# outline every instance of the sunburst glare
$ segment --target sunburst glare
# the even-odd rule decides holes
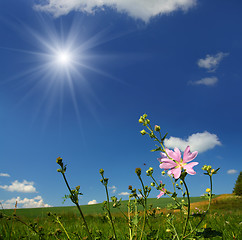
[[[106,30],[102,31],[90,36],[86,31],[84,35],[79,21],[73,21],[71,26],[62,26],[61,21],[57,24],[50,20],[41,19],[41,27],[42,31],[37,32],[28,26],[24,26],[28,33],[27,41],[29,41],[31,50],[17,50],[26,54],[26,60],[32,61],[25,72],[20,73],[14,78],[17,79],[21,76],[25,78],[29,84],[33,85],[23,99],[26,100],[27,96],[36,95],[34,91],[41,92],[38,102],[39,107],[36,110],[35,121],[44,111],[45,123],[53,112],[51,108],[60,109],[59,114],[60,122],[63,113],[62,106],[65,102],[65,98],[71,99],[76,116],[81,127],[81,111],[88,111],[97,119],[95,110],[97,103],[100,107],[101,103],[92,89],[91,84],[94,80],[90,81],[86,77],[87,70],[88,71],[116,80],[118,80],[108,73],[95,66],[101,58],[102,62],[110,63],[111,58],[107,54],[103,55],[94,54],[93,48],[98,46],[113,39],[114,38],[107,38]],[[55,108],[58,103],[59,107]],[[46,104],[48,107],[46,112]],[[33,44],[35,50],[33,50]]]

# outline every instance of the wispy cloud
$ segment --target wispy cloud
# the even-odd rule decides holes
[[[216,146],[222,145],[218,138],[216,134],[212,134],[206,131],[202,133],[197,133],[193,134],[186,139],[185,140],[181,138],[175,137],[170,137],[169,139],[165,139],[165,146],[169,148],[173,148],[177,147],[181,150],[184,151],[187,146],[189,145],[191,149],[191,151],[197,151],[201,153],[214,148]]]
[[[9,177],[11,176],[7,173],[0,173],[0,177]]]
[[[227,174],[236,174],[238,171],[234,169],[231,169],[227,171]]]
[[[32,199],[28,198],[21,199],[20,197],[10,199],[2,202],[3,207],[6,209],[14,208],[17,200],[17,207],[20,208],[34,208],[47,207],[51,207],[51,205],[47,204],[45,204],[42,197],[41,196],[37,196],[33,198]]]
[[[97,201],[95,200],[91,200],[93,201],[89,201],[88,204],[89,205],[97,204]]]
[[[18,182],[20,181],[16,180],[10,185],[0,185],[0,189],[1,188],[7,191],[14,192],[31,193],[32,193],[36,192],[36,188],[32,185],[34,185],[34,182],[29,182],[25,180],[22,182]]]
[[[58,17],[62,15],[66,15],[72,11],[78,11],[90,14],[93,14],[97,11],[104,11],[107,7],[115,10],[120,13],[125,13],[131,17],[135,19],[140,19],[147,23],[151,18],[159,15],[168,14],[178,10],[186,11],[196,5],[197,0],[174,0],[170,1],[164,0],[105,0],[57,0],[40,0],[40,4],[36,4],[34,7],[35,10],[49,12],[56,17]]]
[[[117,187],[115,186],[110,186],[112,187],[108,187],[108,189],[112,190],[112,193],[115,193],[117,191]]]
[[[122,192],[117,195],[119,195],[126,196],[131,195],[127,192]]]
[[[214,55],[209,55],[209,54],[203,59],[199,59],[197,63],[199,67],[207,69],[209,72],[213,72],[216,71],[217,68],[219,64],[222,60],[222,59],[230,54],[227,53],[220,52]]]
[[[195,81],[190,81],[189,84],[194,85],[202,85],[209,86],[213,86],[218,82],[218,78],[216,77],[208,77],[206,78],[202,78],[201,80]]]

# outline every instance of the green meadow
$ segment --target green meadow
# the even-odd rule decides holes
[[[78,239],[87,239],[87,237],[82,221],[75,207],[53,207],[49,208],[15,209],[1,210],[0,227],[0,239]],[[211,211],[206,216],[202,225],[202,235],[192,239],[242,239],[242,235],[241,231],[242,225],[242,220],[241,216],[242,208],[242,198],[232,195],[222,195],[214,198],[211,207]],[[167,210],[166,206],[173,201],[169,198],[162,198],[160,199],[148,199],[148,203],[152,210],[149,218],[150,230],[147,229],[146,233],[142,239],[172,239],[169,232],[169,227],[166,222],[168,213],[174,214],[174,223],[179,227],[179,222],[182,220],[179,211]],[[86,217],[87,222],[94,237],[93,239],[112,239],[112,231],[109,222],[106,217],[102,208],[102,204],[97,204],[93,205],[85,205],[81,206],[82,210]],[[116,227],[117,239],[129,239],[128,232],[129,230],[127,221],[121,214],[119,209],[113,208],[111,210],[113,214],[115,227]],[[191,212],[196,211],[195,207],[202,211],[206,206],[204,198],[200,197],[191,197],[192,205]],[[127,205],[128,201],[122,201],[121,210],[127,215]],[[194,216],[194,223],[199,222],[200,218],[199,214]],[[157,232],[153,238],[152,230]],[[49,212],[57,214],[48,216]],[[157,207],[162,209],[157,211]],[[56,220],[58,215],[59,222]]]
[[[69,206],[67,207],[60,207],[40,208],[36,208],[26,209],[28,208],[21,209],[17,209],[17,215],[23,217],[35,218],[40,217],[46,216],[47,212],[51,212],[62,215],[71,214],[78,215],[79,213],[76,207],[74,206]],[[86,215],[90,215],[94,216],[103,214],[104,212],[102,208],[102,203],[98,203],[100,204],[88,205],[82,205],[81,208],[84,214]],[[148,207],[150,204],[154,208],[165,208],[168,204],[173,202],[171,198],[162,198],[158,199],[154,198],[150,198],[149,200],[148,198]],[[128,202],[129,201],[126,200],[122,201],[122,205],[120,206],[120,210],[116,208],[113,208],[112,211],[115,214],[119,213],[121,209],[124,212],[128,211],[127,210],[127,206]],[[204,201],[206,200],[202,197],[192,197],[190,202],[195,202]],[[8,209],[3,211],[7,214],[11,215],[13,211],[13,210]]]

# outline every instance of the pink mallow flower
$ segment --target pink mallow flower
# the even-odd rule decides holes
[[[181,157],[181,153],[179,149],[175,147],[174,151],[170,150],[166,148],[166,151],[167,155],[165,153],[161,153],[161,158],[157,158],[160,162],[161,163],[159,167],[165,170],[169,170],[168,173],[169,175],[173,174],[174,178],[177,179],[180,177],[182,169],[184,169],[188,174],[193,175],[197,173],[193,170],[193,166],[198,165],[198,162],[187,163],[193,160],[197,156],[198,152],[196,151],[191,153],[190,151],[190,147],[188,145],[183,154],[183,160]],[[169,158],[167,157],[168,154]]]
[[[166,190],[165,188],[162,188],[162,190],[160,190],[160,194],[156,196],[158,197],[156,198],[159,198],[165,194]],[[159,182],[162,184],[162,181]]]

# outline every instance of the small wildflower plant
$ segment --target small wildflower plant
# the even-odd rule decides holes
[[[151,186],[156,188],[160,192],[157,196],[158,199],[164,195],[168,195],[174,200],[174,204],[169,207],[172,209],[179,209],[184,216],[185,217],[181,218],[185,220],[182,223],[183,227],[181,232],[179,233],[173,221],[173,217],[169,214],[167,218],[168,227],[167,232],[171,233],[172,239],[184,239],[197,238],[202,234],[198,235],[197,233],[202,231],[199,228],[210,208],[211,202],[213,196],[212,191],[213,184],[212,183],[212,176],[218,172],[219,168],[215,170],[209,165],[204,165],[201,169],[205,171],[204,174],[209,176],[210,180],[210,188],[207,188],[204,196],[208,198],[209,200],[208,206],[206,211],[195,213],[191,211],[190,193],[186,182],[186,178],[187,174],[192,175],[196,175],[196,171],[192,168],[199,164],[198,162],[191,162],[197,157],[198,151],[190,152],[190,146],[187,146],[185,150],[182,159],[182,154],[178,148],[174,148],[174,151],[169,149],[165,147],[164,143],[167,133],[163,136],[161,133],[161,127],[157,125],[153,127],[151,126],[150,121],[147,117],[147,114],[145,114],[139,118],[139,122],[146,128],[139,132],[143,135],[147,135],[156,142],[158,143],[155,149],[151,150],[152,152],[159,151],[161,156],[158,160],[160,164],[159,167],[164,170],[162,171],[162,175],[167,174],[170,178],[172,182],[174,189],[172,192],[167,190],[164,183],[161,181],[157,182],[153,176],[153,168],[149,168],[146,172],[147,176],[151,177],[152,181]],[[201,216],[200,221],[194,225],[191,216]],[[178,201],[177,195],[177,190],[181,190],[183,198],[182,201]],[[183,186],[185,187],[185,191],[183,191]],[[178,181],[180,184],[179,186]]]
[[[186,175],[196,175],[194,168],[200,163],[193,161],[198,155],[197,151],[191,152],[189,146],[187,146],[182,157],[182,154],[178,148],[171,150],[165,147],[164,143],[167,133],[162,135],[160,126],[156,125],[152,127],[146,113],[139,118],[139,122],[145,127],[140,133],[148,136],[156,142],[156,148],[150,151],[155,152],[160,151],[160,158],[158,158],[159,166],[162,175],[168,175],[173,185],[173,190],[168,190],[165,183],[160,180],[156,180],[153,175],[154,169],[150,166],[145,174],[151,179],[151,186],[145,185],[142,176],[142,172],[140,168],[136,168],[135,172],[140,182],[141,188],[137,189],[130,185],[128,188],[130,192],[127,208],[127,212],[122,212],[120,207],[122,203],[120,198],[119,200],[114,196],[110,197],[108,191],[108,185],[109,179],[104,176],[104,170],[100,169],[101,180],[100,181],[105,188],[107,200],[103,202],[103,209],[106,214],[106,218],[110,224],[112,234],[108,239],[118,239],[116,228],[119,227],[115,223],[115,219],[112,215],[111,206],[120,210],[127,223],[129,231],[128,233],[123,233],[122,239],[161,239],[159,229],[154,229],[150,220],[156,217],[156,212],[161,209],[152,209],[152,206],[148,206],[148,198],[153,186],[158,192],[157,199],[167,195],[175,201],[166,208],[173,210],[167,214],[163,214],[166,221],[166,230],[162,239],[175,239],[179,240],[186,239],[196,239],[209,236],[210,232],[214,234],[211,228],[201,227],[202,223],[209,211],[213,194],[212,176],[218,172],[219,168],[215,170],[209,165],[203,165],[204,174],[209,176],[210,182],[210,186],[205,191],[204,195],[208,200],[208,205],[206,210],[195,209],[195,211],[191,211],[190,193],[186,179]],[[77,207],[81,215],[87,236],[85,239],[100,239],[90,230],[80,207],[79,202],[80,186],[71,189],[65,175],[67,167],[63,163],[62,158],[58,157],[56,161],[60,167],[57,171],[61,173],[69,191],[69,195],[65,195],[65,199],[70,199]],[[68,239],[70,238],[68,233],[60,221],[58,217],[55,217],[56,222],[61,226]],[[176,219],[176,210],[180,211],[179,223]],[[183,199],[177,197],[180,191]]]

